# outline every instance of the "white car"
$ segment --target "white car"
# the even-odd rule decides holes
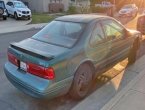
[[[10,15],[14,16],[16,20],[20,19],[21,18],[25,18],[30,19],[31,17],[31,11],[23,2],[19,1],[11,1],[7,2],[6,6],[8,13],[8,15]]]
[[[135,17],[137,15],[138,11],[138,7],[134,4],[130,4],[126,5],[122,8],[121,9],[119,12],[119,16],[121,16],[124,17],[122,16],[132,17],[130,16]]]

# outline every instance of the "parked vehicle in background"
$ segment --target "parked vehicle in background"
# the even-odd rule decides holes
[[[0,0],[0,18],[4,18],[2,19],[5,20],[7,19],[7,12],[4,1],[2,1]]]
[[[103,1],[99,4],[95,4],[95,7],[98,8],[98,11],[101,10],[104,10],[104,13],[106,13],[108,16],[113,17],[114,16],[115,6],[115,5],[110,2],[104,1]],[[97,12],[97,9],[96,10]],[[102,12],[103,12],[103,11],[102,11]]]
[[[84,98],[89,92],[93,79],[99,74],[101,70],[114,63],[118,62],[127,57],[132,59],[132,62],[135,62],[137,51],[139,47],[141,39],[141,33],[137,31],[127,29],[121,24],[113,18],[105,16],[82,14],[84,15],[72,15],[60,17],[51,22],[44,28],[39,32],[32,37],[19,42],[10,44],[8,51],[8,60],[5,65],[4,70],[6,75],[9,80],[15,87],[19,89],[25,93],[38,98],[53,98],[69,92],[72,98],[79,99]]]
[[[9,15],[15,16],[13,17],[17,20],[21,18],[27,18],[29,21],[31,17],[31,11],[23,2],[19,1],[9,1],[8,3],[7,1],[6,7],[8,11],[8,15],[11,16]]]
[[[137,24],[137,30],[141,32],[141,33],[145,35],[145,14],[144,11],[142,15],[138,17]]]
[[[99,4],[95,4],[96,7],[109,8],[114,6],[111,2],[103,1]]]
[[[119,16],[122,17],[133,17],[137,16],[138,11],[138,7],[134,4],[130,4],[126,5],[122,8],[121,9],[119,12]]]

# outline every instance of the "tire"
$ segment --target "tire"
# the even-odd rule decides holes
[[[3,20],[7,20],[7,17],[3,17]]]
[[[7,13],[7,17],[10,17],[10,13],[9,15],[7,8],[6,11]]]
[[[7,13],[7,16],[10,17],[10,15],[11,14]]]
[[[28,17],[28,21],[29,20],[32,18]]]
[[[10,13],[9,15],[8,10],[7,11],[7,17],[10,17]]]
[[[139,39],[136,39],[133,44],[132,48],[130,50],[128,58],[128,63],[131,64],[135,63],[137,55],[138,50],[140,46],[140,44]]]
[[[14,17],[16,20],[20,20],[19,19],[16,12],[14,13]]]
[[[4,11],[4,10],[1,6],[0,8],[0,15],[3,15]]]
[[[69,93],[72,98],[76,100],[79,100],[83,98],[88,94],[90,86],[92,85],[93,75],[93,71],[89,65],[90,64],[85,63],[81,65],[77,70],[75,74],[73,82],[70,90]]]

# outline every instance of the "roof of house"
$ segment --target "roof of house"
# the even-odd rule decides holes
[[[100,15],[88,14],[76,14],[74,15],[69,15],[56,18],[55,20],[66,21],[74,22],[87,23],[92,21],[98,18],[102,18],[103,16],[103,18],[107,16]]]

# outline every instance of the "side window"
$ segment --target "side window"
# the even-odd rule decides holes
[[[7,5],[10,6],[10,2],[7,2]]]
[[[123,27],[118,23],[116,21],[110,20],[106,20],[104,21],[103,22],[103,26],[107,40],[119,39],[124,37],[124,27]]]
[[[10,2],[10,6],[13,6],[13,4],[14,3]]]
[[[92,33],[91,40],[90,38],[90,43],[93,47],[94,46],[99,43],[103,43],[105,40],[104,33],[103,33],[101,25],[99,23],[97,24],[96,25]]]
[[[12,6],[14,4],[12,2],[8,2],[7,5]]]

